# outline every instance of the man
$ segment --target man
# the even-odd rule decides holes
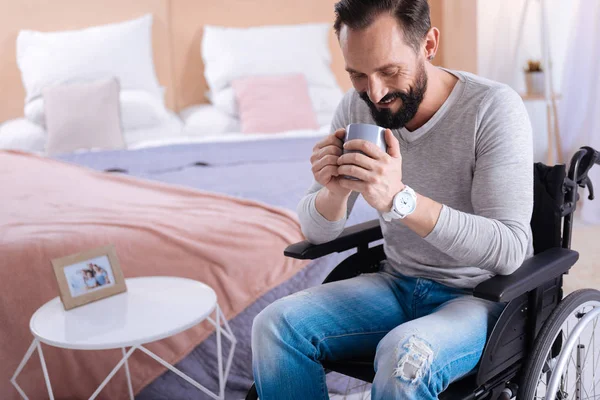
[[[511,274],[533,253],[529,223],[533,205],[533,159],[531,127],[521,98],[509,87],[463,72],[444,70],[430,64],[438,48],[439,30],[431,27],[427,0],[343,0],[336,4],[336,32],[354,88],[345,95],[333,119],[332,134],[315,146],[311,159],[315,183],[297,207],[305,238],[314,243],[330,241],[341,233],[358,193],[379,212],[387,258],[380,272],[315,287],[272,303],[255,319],[253,329],[253,371],[260,399],[328,399],[322,361],[375,355],[375,377],[372,388],[372,399],[435,399],[450,383],[475,371],[487,338],[504,305],[472,297],[472,290],[477,284],[497,274]],[[386,127],[387,154],[368,142],[356,140],[341,144],[346,124],[361,122]],[[342,155],[342,148],[365,152]],[[344,179],[344,175],[356,176],[360,181]]]

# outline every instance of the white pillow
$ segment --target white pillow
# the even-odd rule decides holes
[[[317,121],[320,126],[330,124],[336,109],[343,97],[343,93],[339,87],[332,88],[318,87],[309,87],[309,95],[315,112],[317,116]],[[238,118],[238,109],[233,89],[229,87],[209,96],[212,104],[219,110],[234,118]]]
[[[299,73],[304,73],[309,86],[337,87],[337,83],[330,67],[331,57],[329,46],[330,25],[326,23],[314,24],[271,26],[245,28],[232,28],[213,26],[205,26],[201,49],[205,67],[204,74],[210,89],[213,94],[229,86],[232,80],[243,77],[261,75],[277,75]]]
[[[124,131],[155,127],[161,125],[170,118],[168,111],[165,107],[163,101],[155,96],[147,92],[138,90],[126,90],[120,92],[119,97],[120,101],[121,119]],[[25,117],[32,122],[45,128],[46,124],[44,110],[44,103],[43,98],[38,98],[25,105],[24,112]]]
[[[151,127],[127,130],[123,132],[125,141],[128,148],[133,146],[134,147],[140,143],[143,143],[147,141],[158,140],[165,140],[167,141],[173,138],[180,137],[182,133],[183,123],[177,114],[171,111],[167,111],[167,118],[158,125]]]
[[[114,76],[119,79],[122,90],[143,90],[160,98],[161,90],[155,71],[153,62],[151,29],[152,25],[152,15],[148,14],[140,18],[124,22],[86,28],[85,29],[56,32],[41,32],[21,29],[17,38],[17,63],[21,71],[23,84],[26,91],[26,103],[40,97],[43,89],[47,86],[81,81],[89,82]]]
[[[42,127],[22,118],[7,121],[0,125],[0,149],[10,149],[26,151],[41,154],[45,152],[46,139],[47,135],[45,131]]]
[[[180,112],[180,114],[184,122],[183,135],[187,136],[206,135],[215,135],[233,132],[241,132],[241,125],[239,119],[226,113],[211,105],[203,104],[188,107]]]

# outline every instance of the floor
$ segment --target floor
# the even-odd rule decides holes
[[[565,276],[564,283],[565,294],[581,288],[594,288],[600,290],[600,225],[585,225],[579,221],[575,221],[574,225],[571,248],[579,252],[580,256],[579,260],[569,273]]]

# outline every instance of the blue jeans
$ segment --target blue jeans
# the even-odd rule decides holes
[[[417,399],[421,400],[434,399],[454,381],[475,371],[489,334],[505,305],[472,297],[472,291],[452,288],[427,279],[406,277],[385,269],[379,272],[314,287],[283,298],[266,307],[254,320],[252,332],[253,372],[260,400],[328,399],[325,374],[320,362],[375,356],[375,376],[372,387],[372,399]]]

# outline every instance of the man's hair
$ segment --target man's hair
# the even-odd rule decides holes
[[[335,11],[336,17],[334,25],[335,32],[339,36],[342,25],[345,25],[352,29],[362,29],[367,27],[372,23],[375,18],[384,13],[388,13],[396,18],[403,30],[407,44],[417,51],[423,39],[431,27],[430,16],[430,8],[427,0],[342,0],[335,4]]]

